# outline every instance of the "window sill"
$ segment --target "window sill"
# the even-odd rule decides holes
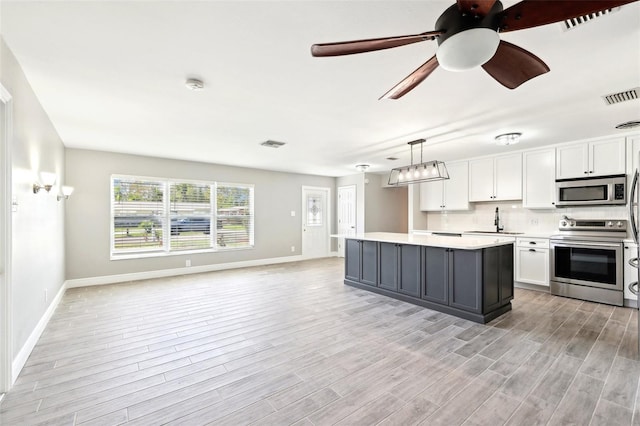
[[[138,259],[149,258],[166,257],[207,253],[220,253],[234,251],[254,250],[253,244],[252,246],[233,248],[206,249],[177,251],[167,252],[162,251],[150,252],[137,252],[133,253],[111,254],[109,259],[112,261],[123,260]]]

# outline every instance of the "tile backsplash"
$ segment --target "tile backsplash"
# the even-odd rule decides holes
[[[427,229],[445,231],[468,231],[473,230],[488,231],[495,230],[494,222],[495,208],[499,208],[501,224],[506,232],[521,232],[547,234],[554,234],[558,229],[558,224],[563,215],[579,219],[629,219],[628,210],[625,206],[559,208],[547,210],[532,210],[523,208],[521,202],[488,202],[484,203],[471,203],[472,210],[451,212],[422,212],[423,215],[427,215]]]

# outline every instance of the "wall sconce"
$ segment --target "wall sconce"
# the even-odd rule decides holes
[[[59,201],[63,199],[67,200],[72,193],[73,193],[74,189],[73,187],[69,186],[62,186],[61,190],[62,194],[58,194],[57,196],[57,200]]]
[[[36,194],[43,188],[49,193],[52,188],[56,181],[57,177],[55,173],[45,172],[40,172],[40,183],[33,183],[33,193]]]

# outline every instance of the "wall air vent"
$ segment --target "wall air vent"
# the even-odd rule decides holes
[[[620,92],[606,95],[603,96],[603,99],[607,105],[611,105],[632,100],[636,100],[640,98],[640,86],[635,88]]]
[[[286,144],[283,142],[276,141],[272,140],[268,140],[259,144],[266,147],[274,148],[278,148]]]
[[[562,27],[564,31],[570,30],[599,18],[608,14],[618,11],[620,7],[611,8],[589,14],[576,17],[562,22]]]

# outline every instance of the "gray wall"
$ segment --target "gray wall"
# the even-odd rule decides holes
[[[356,185],[356,233],[373,232],[407,232],[408,226],[408,193],[406,187],[390,188],[382,186],[383,181],[387,179],[386,175],[370,173],[360,173],[337,178],[336,187]],[[337,204],[337,191],[336,193],[336,206]]]
[[[214,264],[283,257],[301,254],[302,226],[301,222],[302,186],[330,187],[332,195],[336,192],[335,178],[268,171],[193,162],[75,149],[66,149],[66,176],[68,184],[75,187],[75,191],[67,203],[66,259],[67,279],[87,278],[185,267],[185,260],[190,259],[193,267]],[[110,178],[112,174],[243,183],[255,185],[254,199],[255,205],[255,245],[254,249],[206,253],[173,255],[149,258],[110,260]],[[332,217],[335,217],[335,206],[332,202]],[[296,252],[291,253],[290,246],[296,246]],[[297,212],[295,218],[289,213],[293,210]],[[333,222],[331,232],[335,232],[335,219]]]
[[[30,86],[20,66],[4,41],[0,39],[0,81],[13,97],[12,194],[18,204],[17,211],[12,214],[12,280],[11,284],[12,298],[12,310],[13,358],[18,354],[64,282],[65,278],[64,239],[64,225],[65,203],[56,201],[57,185],[49,194],[43,190],[37,194],[33,194],[32,187],[38,171],[57,172],[59,185],[64,184],[64,147],[61,140]]]
[[[372,174],[366,174],[365,195],[365,232],[393,232],[406,233],[408,226],[408,194],[407,187],[383,187],[382,183],[387,180],[388,175]]]

